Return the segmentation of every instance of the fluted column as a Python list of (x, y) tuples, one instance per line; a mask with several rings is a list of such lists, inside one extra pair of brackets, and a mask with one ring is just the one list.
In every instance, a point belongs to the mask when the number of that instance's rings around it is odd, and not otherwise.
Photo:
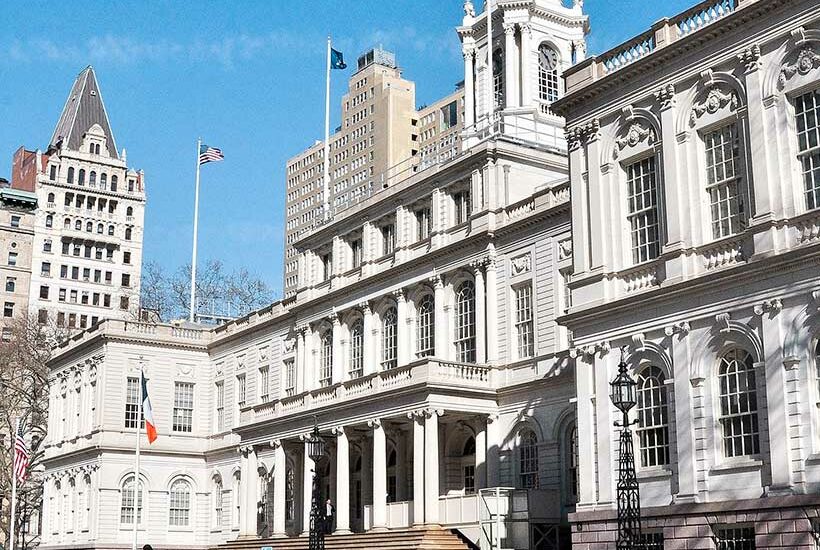
[(530, 23), (520, 23), (521, 35), (521, 74), (522, 106), (530, 106), (534, 103), (532, 98), (531, 71), (532, 46), (531, 44), (532, 32)]
[(369, 302), (365, 302), (359, 305), (363, 313), (363, 375), (367, 375), (376, 371), (374, 354), (373, 313)]
[(286, 459), (284, 446), (280, 440), (276, 440), (272, 444), (274, 448), (274, 493), (273, 528), (272, 537), (286, 537), (285, 499), (286, 469)]
[(436, 275), (430, 279), (434, 286), (434, 335), (435, 341), (434, 343), (435, 357), (441, 359), (448, 359), (449, 355), (448, 351), (447, 324), (445, 305), (444, 283), (441, 275)]
[(336, 525), (335, 532), (341, 534), (350, 533), (349, 504), (350, 487), (349, 482), (349, 443), (348, 436), (344, 427), (339, 427), (332, 430), (336, 437)]
[(464, 128), (469, 130), (474, 123), (474, 100), (475, 96), (474, 71), (475, 49), (474, 45), (465, 43), (462, 48), (464, 63), (465, 88), (464, 90), (465, 96)]
[(375, 530), (382, 529), (386, 529), (387, 525), (387, 491), (386, 480), (387, 476), (386, 457), (386, 439), (383, 427), (379, 419), (368, 421), (368, 425), (372, 430), (373, 452), (373, 504), (372, 508), (373, 514), (371, 528)]
[(420, 525), (424, 523), (425, 491), (425, 436), (424, 415), (419, 411), (408, 413), (408, 418), (411, 420), (413, 428), (413, 525)]
[(341, 321), (338, 315), (334, 313), (331, 318), (332, 322), (332, 332), (333, 354), (331, 380), (331, 384), (341, 382), (344, 370), (344, 359), (342, 347), (342, 338)]
[(439, 450), (438, 418), (441, 411), (431, 409), (426, 411), (424, 431), (425, 437), (425, 508), (424, 512), (425, 524), (439, 525)]
[(498, 316), (497, 295), (497, 282), (496, 261), (494, 255), (491, 255), (486, 264), (486, 328), (487, 362), (495, 362), (498, 358), (498, 335), (497, 320)]
[(482, 363), (486, 362), (486, 317), (484, 276), (482, 268), (483, 262), (473, 264), (475, 279), (475, 327), (476, 363)]
[(404, 289), (399, 289), (393, 292), (397, 302), (397, 363), (399, 366), (406, 365), (410, 360), (410, 347), (413, 341), (409, 328), (408, 319), (406, 295)]
[(517, 107), (518, 101), (517, 80), (515, 70), (516, 53), (515, 36), (515, 23), (504, 22), (503, 27), (505, 35), (504, 69), (505, 73), (504, 77), (505, 93), (505, 107)]

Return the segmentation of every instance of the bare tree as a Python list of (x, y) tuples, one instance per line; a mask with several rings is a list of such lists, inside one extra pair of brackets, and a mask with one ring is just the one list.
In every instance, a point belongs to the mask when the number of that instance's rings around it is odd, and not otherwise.
[[(47, 362), (51, 356), (52, 346), (66, 336), (64, 331), (53, 325), (42, 325), (35, 316), (16, 318), (6, 325), (12, 329), (10, 341), (0, 343), (0, 437), (3, 441), (3, 450), (0, 456), (0, 489), (4, 499), (10, 500), (12, 480), (13, 443), (15, 435), (15, 424), (19, 418), (30, 448), (30, 459), (28, 469), (28, 477), (22, 485), (18, 484), (16, 530), (19, 548), (34, 548), (39, 542), (39, 525), (42, 506), (42, 464), (43, 454), (42, 443), (46, 437), (49, 394)], [(10, 518), (10, 506), (3, 506), (3, 513), (0, 517), (0, 530), (7, 541)]]
[[(273, 292), (266, 282), (254, 276), (243, 268), (231, 273), (226, 272), (222, 263), (216, 260), (208, 260), (205, 265), (198, 268), (196, 282), (198, 311), (202, 312), (215, 304), (216, 309), (241, 314), (263, 307), (273, 301)], [(147, 262), (143, 270), (140, 300), (143, 308), (154, 312), (161, 321), (183, 318), (187, 318), (190, 304), (190, 280), (191, 270), (190, 263), (182, 266), (169, 275), (155, 262)]]

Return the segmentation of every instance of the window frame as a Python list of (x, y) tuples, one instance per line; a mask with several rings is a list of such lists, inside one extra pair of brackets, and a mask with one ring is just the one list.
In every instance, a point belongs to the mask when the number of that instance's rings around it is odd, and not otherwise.
[(195, 401), (195, 385), (193, 382), (181, 381), (174, 381), (174, 400), (172, 416), (172, 433), (193, 433), (193, 424)]
[(399, 327), (398, 316), (398, 311), (396, 305), (390, 305), (384, 309), (380, 316), (381, 326), (381, 356), (380, 365), (382, 370), (387, 370), (394, 368), (398, 365), (398, 331)]
[[(120, 518), (119, 522), (120, 526), (133, 526), (135, 521), (138, 528), (143, 525), (146, 511), (144, 498), (145, 494), (145, 485), (142, 479), (135, 481), (135, 476), (132, 472), (120, 483)], [(132, 495), (128, 498), (129, 490)], [(126, 515), (130, 520), (125, 521)], [(136, 485), (136, 491), (132, 488)], [(130, 509), (130, 513), (126, 511)]]
[[(477, 328), (475, 282), (469, 279), (460, 282), (454, 291), (455, 306), (454, 311), (454, 342), (456, 353), (456, 361), (464, 363), (475, 363), (477, 358)], [(469, 288), (470, 295), (465, 297), (462, 292)]]
[[(184, 478), (176, 478), (171, 483), (168, 490), (168, 526), (170, 530), (187, 530), (191, 529), (191, 518), (193, 510), (193, 499), (191, 498), (193, 491), (192, 483)], [(175, 492), (175, 487), (184, 487), (184, 491), (176, 490)]]
[[(705, 188), (708, 207), (709, 231), (712, 240), (718, 240), (742, 233), (747, 228), (751, 209), (751, 197), (749, 190), (745, 150), (745, 135), (743, 119), (736, 117), (728, 117), (715, 124), (702, 128), (699, 133), (705, 176)], [(722, 167), (725, 175), (727, 163), (732, 166), (733, 176), (718, 178), (713, 172)], [(725, 155), (718, 161), (714, 160), (716, 151), (725, 152), (727, 143), (733, 153), (729, 161)], [(727, 142), (724, 133), (731, 129), (730, 137), (731, 143)], [(709, 140), (717, 136), (724, 141), (719, 142)], [(728, 227), (723, 227), (723, 221), (728, 221)], [(715, 212), (716, 206), (718, 215), (716, 220)], [(722, 215), (725, 207), (727, 214)], [(730, 192), (734, 186), (734, 195)]]
[(357, 318), (350, 324), (350, 366), (348, 372), (348, 378), (353, 379), (358, 378), (362, 376), (364, 372), (364, 340), (365, 336), (363, 322), (362, 318)]
[(638, 443), (640, 469), (661, 468), (668, 468), (671, 463), (670, 417), (669, 395), (665, 373), (663, 369), (651, 363), (643, 363), (637, 370), (635, 378), (638, 383), (636, 390), (637, 400), (635, 410), (637, 418), (636, 432)]
[(540, 466), (538, 452), (539, 445), (537, 435), (533, 429), (528, 426), (519, 430), (517, 440), (517, 452), (516, 456), (517, 478), (517, 487), (524, 489), (539, 489), (539, 470)]
[[(662, 195), (660, 161), (660, 156), (653, 149), (651, 153), (632, 158), (622, 164), (622, 168), (625, 178), (625, 215), (629, 237), (629, 252), (631, 265), (638, 265), (656, 260), (660, 255), (663, 244), (661, 199)], [(648, 193), (653, 202), (648, 207), (642, 199), (640, 208), (637, 208), (636, 199), (641, 198)], [(642, 179), (651, 173), (652, 188), (645, 187)], [(643, 170), (636, 178), (631, 169), (640, 165)], [(644, 173), (642, 164), (646, 162), (650, 163), (652, 168)], [(632, 185), (640, 182), (642, 186), (639, 192), (634, 192)], [(650, 231), (653, 226), (655, 231), (655, 238), (654, 242), (649, 239)], [(640, 219), (649, 220), (644, 224), (638, 224)], [(647, 217), (654, 213), (654, 223)], [(645, 240), (641, 239), (640, 235), (644, 235)]]
[[(731, 461), (758, 458), (761, 453), (760, 407), (758, 401), (760, 383), (753, 355), (744, 348), (737, 346), (731, 346), (724, 350), (717, 358), (717, 406), (716, 410), (718, 423), (720, 427), (719, 433), (721, 454), (724, 458)], [(730, 394), (724, 392), (724, 384), (728, 392), (731, 388), (727, 385), (732, 382), (728, 370), (732, 366), (726, 358), (735, 355), (732, 361), (738, 365), (743, 365), (741, 371), (734, 370), (734, 384), (737, 389), (740, 374), (746, 373), (743, 385), (747, 387), (746, 393), (752, 393), (752, 399), (746, 396), (741, 399), (741, 391), (735, 391)], [(734, 412), (730, 412), (733, 404), (739, 411), (742, 401), (746, 402), (747, 406), (754, 406), (753, 410)], [(749, 446), (753, 452), (737, 452), (738, 437), (741, 451), (746, 451)], [(746, 417), (749, 421), (748, 434), (744, 423)], [(731, 453), (727, 446), (728, 440), (732, 440)], [(735, 397), (735, 403), (731, 403), (725, 398)], [(753, 386), (750, 391), (748, 387), (750, 376)], [(741, 354), (743, 359), (742, 364), (736, 357)], [(729, 412), (726, 412), (726, 403), (730, 403)], [(727, 426), (731, 427), (730, 435), (727, 435)], [(751, 437), (750, 443), (746, 442), (745, 437)], [(734, 432), (739, 427), (739, 433)]]
[[(534, 304), (532, 281), (527, 281), (513, 286), (514, 324), (516, 341), (517, 359), (523, 359), (535, 357)], [(528, 296), (521, 296), (519, 293), (525, 290)], [(522, 311), (522, 304), (527, 305), (526, 310)], [(522, 317), (522, 313), (528, 314)]]
[[(820, 120), (816, 117), (820, 116), (820, 86), (794, 95), (790, 102), (793, 110), (796, 152), (802, 182), (803, 206), (807, 212), (820, 208)], [(812, 96), (815, 121), (814, 132), (815, 145), (806, 147), (801, 146), (801, 133), (811, 134), (808, 132), (800, 132), (800, 113), (798, 109), (798, 101), (804, 100), (808, 96)], [(807, 172), (805, 162), (807, 157), (811, 164), (812, 189), (807, 189)], [(812, 201), (808, 201), (810, 192), (812, 196)]]
[(434, 295), (428, 292), (423, 295), (418, 299), (416, 307), (416, 358), (431, 357), (435, 355), (435, 300)]

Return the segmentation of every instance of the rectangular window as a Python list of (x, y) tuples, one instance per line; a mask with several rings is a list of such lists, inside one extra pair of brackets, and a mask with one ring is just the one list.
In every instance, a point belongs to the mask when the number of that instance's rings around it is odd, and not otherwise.
[(174, 395), (173, 426), (172, 428), (174, 432), (181, 432), (190, 433), (192, 430), (192, 424), (194, 401), (194, 384), (186, 382), (175, 382)]
[(216, 395), (215, 420), (215, 428), (217, 433), (224, 431), (225, 422), (224, 413), (224, 381), (220, 381), (215, 383)]
[(740, 141), (736, 124), (734, 123), (704, 135), (704, 141), (706, 153), (707, 183), (707, 191), (709, 195), (713, 238), (717, 239), (737, 233), (745, 228), (746, 224), (742, 193), (742, 179), (740, 175)]
[(21, 217), (17, 215), (11, 215), (10, 220), (10, 226), (14, 228), (19, 228), (20, 224)]
[(17, 265), (18, 253), (16, 252), (9, 252), (8, 255), (8, 259), (7, 264), (10, 266), (15, 266)]
[(384, 255), (392, 254), (395, 250), (396, 241), (395, 238), (395, 224), (389, 224), (382, 226), (381, 230), (382, 236), (382, 251)]
[(464, 490), (465, 494), (475, 494), (475, 465), (471, 464), (464, 466), (463, 472), (463, 480)]
[(79, 267), (75, 266), (73, 266), (71, 272), (71, 277), (74, 281), (79, 279)]
[(355, 239), (350, 242), (351, 255), (352, 261), (352, 268), (354, 269), (360, 267), (362, 262), (362, 243), (361, 239)]
[(416, 211), (415, 215), (417, 228), (417, 242), (429, 238), (432, 232), (432, 217), (430, 207), (426, 207)]
[(13, 317), (14, 313), (14, 303), (12, 302), (5, 302), (4, 305), (4, 317)]
[(292, 360), (286, 360), (285, 363), (285, 392), (286, 396), (290, 396), (295, 395), (296, 391), (296, 381), (295, 362)]
[(448, 129), (456, 125), (458, 121), (457, 118), (457, 103), (458, 102), (454, 101), (441, 108), (441, 129), (444, 130)]
[(258, 391), (260, 402), (264, 403), (268, 401), (269, 395), (269, 366), (264, 366), (259, 368), (259, 391)]
[(121, 277), (121, 286), (126, 287), (130, 287), (130, 274), (125, 274), (124, 272)]
[(45, 285), (41, 285), (39, 295), (40, 299), (42, 299), (47, 300), (49, 296), (49, 287)]
[(48, 320), (48, 311), (45, 309), (39, 309), (38, 312), (38, 324), (43, 325), (47, 324)]
[(716, 550), (755, 550), (755, 533), (753, 527), (718, 527), (716, 530)]
[(657, 207), (656, 164), (655, 157), (650, 157), (627, 166), (628, 208), (628, 218), (630, 225), (633, 261), (636, 264), (656, 258), (659, 254), (659, 227)]
[(327, 281), (331, 279), (332, 273), (332, 255), (329, 253), (321, 256), (323, 281)]
[(7, 277), (6, 279), (6, 283), (5, 288), (6, 292), (12, 293), (15, 292), (16, 284), (16, 278), (12, 277)]
[(820, 89), (799, 96), (795, 100), (795, 109), (798, 144), (798, 159), (800, 163), (804, 186), (804, 191), (806, 199), (806, 209), (811, 210), (820, 206)]
[(530, 357), (534, 355), (534, 340), (532, 302), (532, 288), (531, 283), (515, 288), (516, 326), (518, 358)]
[(52, 250), (52, 241), (50, 240), (45, 240), (43, 243), (43, 251), (46, 252), (51, 252)]
[(246, 400), (246, 378), (245, 374), (237, 375), (237, 403), (240, 408), (245, 406)]
[(125, 411), (125, 428), (137, 428), (138, 423), (140, 391), (139, 384), (139, 378), (135, 377), (128, 377), (127, 380), (126, 396)]
[(50, 276), (50, 262), (42, 262), (41, 267), (41, 276), (48, 277)]

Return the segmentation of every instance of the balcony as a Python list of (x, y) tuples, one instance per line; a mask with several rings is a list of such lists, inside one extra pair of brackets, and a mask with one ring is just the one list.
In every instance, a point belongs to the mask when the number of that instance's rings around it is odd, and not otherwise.
[(245, 425), (305, 412), (331, 405), (353, 401), (367, 395), (371, 395), (419, 386), (451, 387), (461, 389), (471, 389), (483, 392), (491, 391), (494, 386), (493, 368), (486, 365), (461, 363), (431, 359), (422, 359), (406, 365), (370, 374), (365, 376), (253, 406), (241, 411), (240, 422)]

